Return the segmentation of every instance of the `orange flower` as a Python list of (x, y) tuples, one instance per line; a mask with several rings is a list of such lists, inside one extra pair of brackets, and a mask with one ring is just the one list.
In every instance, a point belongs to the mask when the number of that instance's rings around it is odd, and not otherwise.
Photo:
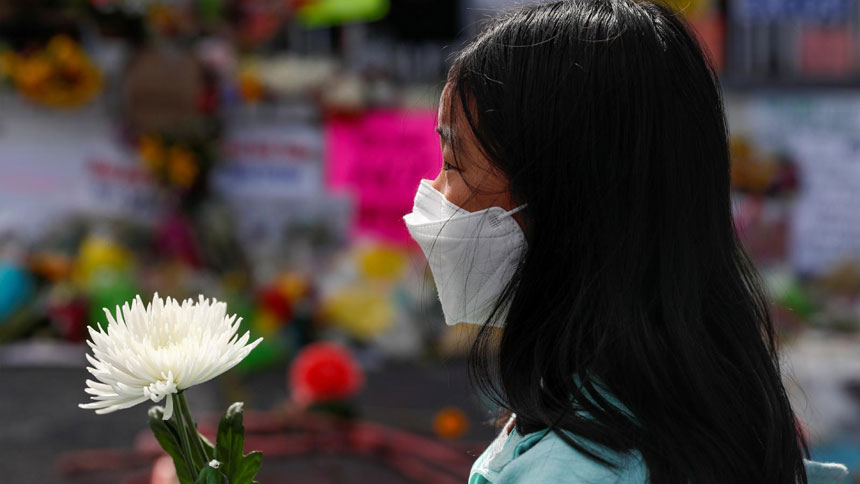
[(463, 436), (468, 429), (468, 419), (464, 412), (460, 409), (455, 407), (445, 407), (437, 413), (433, 421), (433, 425), (434, 431), (439, 437), (447, 439), (455, 439)]
[(262, 99), (264, 92), (264, 86), (258, 77), (250, 73), (246, 72), (240, 75), (239, 82), (239, 90), (241, 98), (245, 101), (250, 103), (254, 103)]
[(100, 90), (102, 83), (101, 74), (76, 42), (68, 36), (55, 36), (48, 44), (45, 49), (27, 56), (8, 53), (3, 55), (0, 67), (13, 82), (22, 95), (40, 103), (54, 107), (73, 107), (78, 106), (92, 99)]
[(63, 68), (80, 69), (86, 61), (84, 53), (75, 41), (69, 37), (64, 35), (59, 35), (52, 38), (48, 44), (46, 51), (51, 54), (59, 66)]
[(20, 59), (16, 64), (14, 71), (14, 75), (15, 81), (18, 87), (25, 95), (36, 96), (46, 89), (52, 76), (52, 67), (48, 59), (42, 55), (36, 55), (29, 57)]
[(0, 77), (9, 78), (13, 77), (13, 73), (16, 63), (17, 59), (17, 55), (13, 51), (9, 50), (2, 50), (0, 53)]
[(199, 168), (194, 153), (189, 149), (183, 146), (173, 146), (169, 148), (167, 157), (168, 165), (168, 177), (170, 182), (175, 185), (185, 188), (191, 187), (199, 174)]
[(164, 163), (164, 147), (159, 137), (150, 135), (141, 137), (138, 153), (141, 159), (146, 167), (151, 173), (156, 174), (160, 171)]

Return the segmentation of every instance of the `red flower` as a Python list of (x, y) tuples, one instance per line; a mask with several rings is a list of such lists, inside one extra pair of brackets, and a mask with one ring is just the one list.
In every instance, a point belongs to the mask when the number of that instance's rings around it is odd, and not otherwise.
[(272, 287), (268, 287), (261, 290), (259, 296), (259, 300), (261, 305), (278, 319), (281, 324), (292, 319), (293, 312), (292, 305), (285, 295), (280, 292), (277, 288)]
[(301, 405), (307, 405), (323, 401), (346, 399), (356, 393), (362, 385), (364, 380), (363, 372), (349, 351), (340, 345), (328, 342), (319, 342), (306, 346), (296, 357), (289, 372), (289, 382), (294, 400)]
[(74, 342), (84, 342), (87, 337), (87, 318), (88, 306), (85, 300), (78, 298), (67, 302), (58, 303), (49, 307), (48, 312), (54, 322), (55, 326), (66, 340)]

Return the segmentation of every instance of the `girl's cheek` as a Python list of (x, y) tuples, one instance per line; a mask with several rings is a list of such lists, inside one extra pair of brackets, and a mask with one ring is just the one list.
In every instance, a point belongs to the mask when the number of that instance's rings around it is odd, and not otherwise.
[(446, 190), (442, 192), (447, 200), (460, 207), (465, 208), (464, 205), (469, 201), (469, 189), (462, 180), (450, 180), (452, 178), (456, 178), (456, 174), (454, 177), (449, 177), (449, 181), (446, 185)]
[(431, 186), (436, 190), (444, 194), (445, 194), (447, 188), (446, 171), (440, 168), (440, 170), (437, 175), (435, 179), (432, 181)]

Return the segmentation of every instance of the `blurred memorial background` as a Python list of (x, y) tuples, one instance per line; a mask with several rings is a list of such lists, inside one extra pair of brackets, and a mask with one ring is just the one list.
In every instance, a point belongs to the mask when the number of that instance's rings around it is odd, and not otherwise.
[[(154, 293), (182, 298), (204, 294), (225, 300), (253, 334), (267, 339), (236, 369), (189, 397), (203, 428), (233, 400), (246, 401), (249, 447), (266, 452), (261, 482), (465, 482), (469, 466), (493, 436), (493, 406), (469, 388), (465, 362), (471, 328), (445, 326), (423, 257), (408, 237), (400, 217), (410, 210), (418, 179), (435, 176), (440, 161), (435, 112), (451, 53), (479, 29), (481, 20), (516, 2), (491, 0), (0, 0), (0, 415), (0, 470), (3, 482), (112, 483), (159, 482), (159, 449), (149, 437), (143, 408), (100, 417), (82, 409), (87, 327), (106, 322), (101, 308)], [(720, 72), (730, 123), (736, 222), (743, 239), (767, 281), (786, 358), (786, 380), (817, 459), (845, 462), (860, 483), (860, 88), (860, 6), (858, 0), (676, 0), (671, 2), (696, 28)]]

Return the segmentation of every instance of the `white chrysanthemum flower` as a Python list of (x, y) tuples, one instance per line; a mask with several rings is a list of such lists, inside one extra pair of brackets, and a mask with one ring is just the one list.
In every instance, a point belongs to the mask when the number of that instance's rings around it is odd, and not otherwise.
[(117, 306), (115, 319), (105, 307), (109, 323), (106, 329), (89, 329), (93, 355), (85, 355), (92, 366), (87, 369), (98, 381), (86, 380), (86, 391), (95, 402), (78, 405), (85, 409), (95, 409), (99, 415), (134, 406), (147, 400), (158, 402), (167, 397), (163, 420), (169, 419), (173, 413), (173, 400), (170, 395), (214, 378), (241, 362), (263, 338), (247, 345), (250, 335), (247, 331), (241, 338), (237, 334), (241, 318), (226, 315), (226, 304), (213, 299), (211, 303), (201, 295), (197, 303), (188, 298), (181, 303), (169, 297), (164, 301), (155, 293), (152, 302), (145, 306), (138, 295), (129, 308), (126, 302), (121, 309)]

